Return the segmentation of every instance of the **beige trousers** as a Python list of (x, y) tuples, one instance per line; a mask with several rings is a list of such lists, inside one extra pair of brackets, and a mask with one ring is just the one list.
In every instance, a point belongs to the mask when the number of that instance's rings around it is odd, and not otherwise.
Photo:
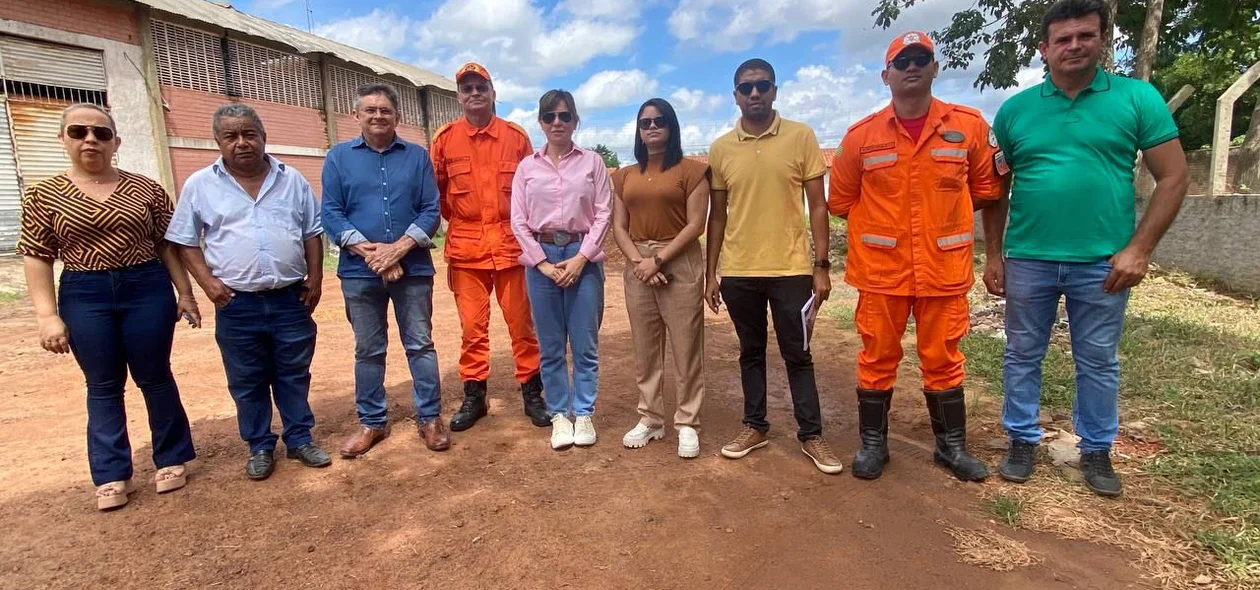
[[(633, 274), (634, 266), (628, 262), (624, 275), (625, 299), (630, 321), (635, 352), (637, 385), (640, 395), (638, 409), (644, 423), (654, 426), (664, 425), (663, 371), (667, 333), (671, 345), (676, 381), (677, 410), (674, 415), (675, 426), (699, 427), (699, 413), (704, 395), (704, 334), (703, 297), (705, 260), (698, 240), (685, 249), (677, 258), (666, 263), (662, 272), (670, 279), (667, 285), (655, 288), (637, 279)], [(649, 257), (670, 243), (662, 241), (638, 241), (637, 245), (641, 256)]]

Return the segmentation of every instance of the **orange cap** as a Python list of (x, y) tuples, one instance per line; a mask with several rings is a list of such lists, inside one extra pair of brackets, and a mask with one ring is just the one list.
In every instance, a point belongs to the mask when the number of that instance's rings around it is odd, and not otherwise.
[(475, 74), (480, 76), (490, 82), (491, 77), (487, 70), (480, 64), (474, 62), (470, 62), (463, 65), (458, 71), (455, 77), (457, 84), (462, 77), (471, 74)]
[(897, 55), (907, 48), (914, 46), (919, 46), (933, 53), (935, 52), (934, 45), (926, 33), (915, 31), (909, 31), (899, 36), (892, 41), (888, 48), (886, 55), (885, 64), (891, 63)]

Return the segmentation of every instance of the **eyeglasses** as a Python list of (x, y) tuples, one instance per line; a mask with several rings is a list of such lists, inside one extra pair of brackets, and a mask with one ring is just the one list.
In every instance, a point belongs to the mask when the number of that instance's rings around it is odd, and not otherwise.
[(754, 88), (761, 94), (768, 93), (774, 86), (774, 82), (770, 80), (760, 80), (755, 82), (745, 82), (737, 85), (736, 88), (739, 93), (745, 96), (750, 96)]
[(540, 118), (546, 124), (553, 124), (558, 117), (560, 121), (566, 124), (572, 122), (573, 118), (572, 112), (567, 111), (562, 112), (550, 112), (542, 114)]
[(360, 109), (362, 113), (370, 117), (378, 116), (387, 117), (395, 115), (395, 111), (386, 107), (381, 107), (367, 106)]
[(77, 140), (84, 140), (89, 132), (99, 141), (110, 141), (116, 136), (112, 128), (101, 126), (75, 125), (68, 125), (65, 130), (65, 134), (72, 139)]
[(932, 54), (920, 54), (912, 56), (901, 55), (893, 59), (891, 63), (894, 68), (900, 71), (906, 71), (912, 62), (917, 68), (923, 68), (932, 62), (933, 58)]
[(490, 87), (489, 83), (483, 82), (475, 83), (464, 84), (460, 86), (460, 92), (464, 94), (473, 94), (475, 91), (482, 94), (488, 94)]
[(648, 130), (654, 127), (661, 129), (665, 129), (667, 125), (666, 117), (661, 116), (648, 118), (648, 117), (638, 119), (638, 126), (640, 130)]

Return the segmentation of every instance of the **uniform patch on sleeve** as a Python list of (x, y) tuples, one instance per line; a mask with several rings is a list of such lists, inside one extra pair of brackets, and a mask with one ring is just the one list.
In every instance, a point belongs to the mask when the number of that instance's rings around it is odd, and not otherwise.
[(999, 151), (994, 154), (993, 159), (995, 167), (995, 171), (998, 176), (1004, 176), (1010, 173), (1011, 170), (1003, 152)]
[(997, 148), (998, 146), (998, 142), (994, 131), (990, 128), (988, 135), (988, 143), (990, 147)]

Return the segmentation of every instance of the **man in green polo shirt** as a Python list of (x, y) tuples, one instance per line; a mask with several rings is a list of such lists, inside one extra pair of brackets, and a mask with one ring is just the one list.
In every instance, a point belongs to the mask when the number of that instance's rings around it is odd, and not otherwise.
[[(1080, 438), (1081, 470), (1087, 486), (1099, 495), (1118, 496), (1122, 485), (1110, 462), (1110, 449), (1118, 431), (1119, 343), (1129, 290), (1141, 282), (1148, 271), (1152, 251), (1176, 217), (1187, 187), (1187, 168), (1177, 128), (1161, 96), (1150, 83), (1109, 74), (1098, 66), (1110, 25), (1106, 5), (1100, 0), (1060, 0), (1044, 15), (1039, 50), (1051, 73), (1041, 85), (1024, 91), (1007, 101), (998, 112), (993, 130), (1013, 175), (1009, 200), (983, 212), (988, 260), (983, 278), (990, 293), (1007, 298), (1003, 423), (1011, 442), (998, 474), (1009, 481), (1024, 482), (1032, 477), (1036, 449), (1042, 434), (1039, 424), (1041, 370), (1061, 296), (1066, 298), (1076, 376), (1075, 431)], [(1134, 162), (1139, 149), (1157, 183), (1142, 223), (1135, 225)]]

